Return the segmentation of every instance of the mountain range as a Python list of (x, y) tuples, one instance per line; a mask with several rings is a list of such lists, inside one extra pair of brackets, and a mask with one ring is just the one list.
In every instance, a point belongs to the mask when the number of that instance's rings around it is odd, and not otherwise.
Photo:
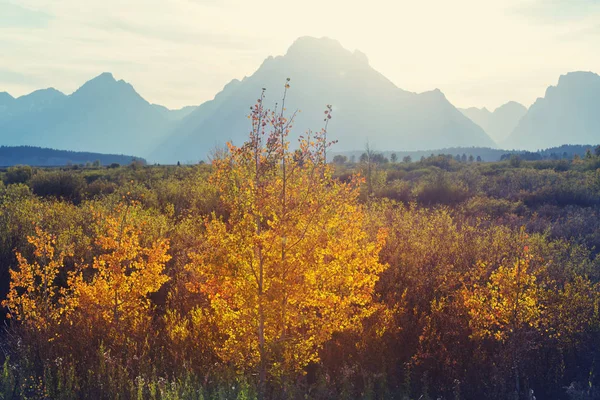
[(329, 137), (337, 141), (336, 151), (362, 149), (368, 141), (373, 146), (381, 148), (393, 147), (414, 150), (422, 148), (461, 146), (494, 146), (493, 142), (485, 132), (456, 109), (438, 89), (418, 94), (402, 90), (370, 66), (365, 55), (357, 51), (351, 52), (343, 48), (337, 41), (326, 38), (318, 39), (306, 37), (296, 40), (284, 56), (267, 58), (252, 76), (230, 82), (213, 100), (202, 105), (181, 122), (167, 139), (149, 158), (167, 161), (177, 158), (191, 162), (226, 140), (239, 143), (246, 139), (250, 128), (247, 118), (248, 110), (261, 93), (261, 88), (267, 88), (265, 104), (272, 107), (281, 100), (286, 79), (291, 78), (291, 88), (285, 101), (289, 113), (297, 109), (303, 111), (296, 116), (294, 127), (296, 134), (303, 134), (307, 129), (320, 130), (323, 124), (323, 114), (326, 104), (333, 104), (333, 118), (330, 124)]
[(560, 77), (557, 86), (551, 86), (547, 89), (544, 97), (539, 99), (532, 105), (507, 139), (499, 143), (502, 147), (535, 150), (565, 144), (600, 144), (600, 76), (592, 72), (572, 72)]
[(87, 82), (71, 95), (66, 95), (54, 89), (39, 90), (27, 95), (14, 99), (6, 93), (0, 96), (0, 145), (28, 145), (78, 151), (92, 151), (100, 153), (147, 154), (167, 134), (174, 123), (185, 116), (189, 110), (170, 111), (163, 107), (151, 104), (141, 97), (131, 85), (122, 80), (116, 81), (111, 73), (104, 73)]
[(497, 143), (501, 143), (510, 135), (521, 119), (527, 112), (527, 108), (519, 103), (512, 101), (497, 108), (492, 112), (485, 108), (479, 108), (473, 107), (465, 109), (459, 109), (460, 111), (478, 125), (483, 128), (486, 133)]
[(148, 102), (127, 82), (115, 79), (110, 73), (104, 73), (87, 82), (69, 96), (51, 88), (41, 90), (16, 98), (6, 93), (0, 93), (0, 145), (11, 146), (27, 145), (103, 153), (134, 154), (159, 163), (195, 162), (206, 158), (215, 147), (223, 146), (228, 139), (239, 145), (246, 139), (251, 128), (247, 117), (250, 107), (260, 95), (262, 88), (266, 88), (265, 106), (280, 107), (286, 79), (291, 78), (286, 104), (288, 115), (297, 110), (292, 137), (302, 134), (308, 129), (320, 130), (323, 124), (323, 113), (326, 104), (333, 104), (333, 117), (328, 128), (329, 138), (337, 141), (335, 151), (362, 150), (367, 142), (373, 148), (406, 151), (437, 149), (447, 147), (488, 147), (507, 146), (526, 149), (543, 148), (566, 143), (600, 143), (598, 114), (594, 112), (600, 104), (600, 77), (592, 73), (571, 73), (565, 76), (528, 110), (520, 104), (511, 102), (491, 112), (486, 109), (456, 109), (438, 89), (422, 93), (413, 93), (400, 88), (370, 66), (366, 55), (358, 51), (350, 52), (333, 39), (304, 37), (296, 40), (284, 55), (267, 58), (253, 75), (227, 83), (213, 99), (200, 105), (173, 110)]

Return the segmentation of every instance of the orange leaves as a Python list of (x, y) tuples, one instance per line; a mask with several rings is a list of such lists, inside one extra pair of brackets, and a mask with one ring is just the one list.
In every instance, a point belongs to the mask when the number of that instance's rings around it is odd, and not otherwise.
[(499, 341), (504, 341), (514, 332), (527, 328), (536, 328), (540, 325), (543, 309), (542, 302), (544, 294), (542, 289), (536, 283), (537, 273), (530, 267), (531, 256), (526, 254), (524, 258), (520, 258), (510, 267), (500, 266), (491, 273), (487, 282), (480, 286), (474, 285), (469, 289), (463, 289), (462, 294), (463, 302), (470, 315), (470, 325), (472, 329), (474, 338), (481, 338), (492, 337)]
[[(138, 209), (137, 204), (118, 206), (106, 213), (94, 208), (90, 209), (95, 233), (96, 255), (90, 264), (81, 263), (74, 266), (72, 259), (67, 269), (65, 260), (72, 255), (71, 247), (77, 243), (71, 243), (58, 250), (56, 237), (36, 226), (35, 234), (27, 239), (34, 249), (29, 260), (20, 252), (16, 253), (18, 267), (11, 271), (11, 286), (9, 294), (3, 303), (27, 331), (36, 332), (55, 341), (72, 329), (78, 340), (93, 342), (101, 340), (108, 345), (122, 345), (126, 337), (144, 337), (151, 317), (151, 306), (148, 295), (159, 290), (168, 279), (164, 272), (164, 266), (170, 257), (167, 253), (169, 246), (167, 240), (161, 239), (145, 244), (149, 239), (143, 238), (147, 221), (135, 215)], [(69, 347), (75, 342), (73, 338), (60, 343)]]
[[(378, 260), (378, 254), (385, 240), (385, 231), (380, 231), (376, 241), (372, 241), (363, 229), (365, 218), (363, 209), (358, 203), (358, 178), (347, 185), (334, 180), (331, 169), (323, 161), (324, 137), (302, 139), (300, 153), (288, 153), (284, 130), (279, 130), (278, 126), (290, 121), (277, 116), (275, 130), (264, 142), (256, 132), (245, 145), (239, 148), (230, 145), (228, 153), (213, 161), (214, 172), (210, 180), (218, 189), (229, 219), (225, 221), (214, 215), (206, 220), (205, 245), (191, 257), (193, 261), (186, 267), (194, 276), (187, 288), (204, 293), (210, 302), (214, 323), (224, 340), (216, 349), (223, 362), (233, 362), (243, 369), (257, 367), (264, 360), (270, 360), (269, 372), (274, 375), (297, 372), (310, 362), (318, 360), (320, 347), (337, 331), (359, 328), (362, 319), (373, 312), (372, 297), (378, 274), (385, 268)], [(257, 123), (266, 116), (255, 115)]]
[[(159, 290), (168, 279), (164, 272), (165, 263), (171, 258), (167, 253), (169, 246), (166, 240), (160, 239), (147, 246), (141, 245), (141, 240), (143, 221), (137, 221), (128, 214), (136, 211), (125, 208), (114, 214), (105, 215), (96, 219), (96, 243), (101, 251), (90, 266), (85, 266), (75, 275), (70, 278), (78, 297), (78, 315), (80, 323), (93, 324), (95, 329), (102, 329), (110, 336), (124, 333), (135, 334), (142, 333), (150, 319), (150, 304), (147, 296)], [(87, 270), (95, 271), (88, 278), (84, 278)]]
[(16, 252), (17, 268), (10, 271), (11, 279), (11, 287), (6, 299), (2, 302), (16, 318), (35, 331), (47, 331), (52, 325), (59, 324), (65, 307), (61, 297), (62, 291), (57, 285), (56, 280), (63, 266), (63, 262), (68, 253), (64, 251), (56, 252), (56, 238), (43, 230), (36, 224), (35, 231), (36, 235), (27, 237), (28, 242), (33, 246), (33, 257), (31, 261), (27, 260), (21, 253)]

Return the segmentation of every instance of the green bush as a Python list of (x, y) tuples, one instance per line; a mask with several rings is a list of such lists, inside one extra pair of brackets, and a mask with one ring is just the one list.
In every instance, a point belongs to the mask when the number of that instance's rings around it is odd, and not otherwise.
[(406, 204), (413, 201), (413, 197), (410, 183), (405, 181), (399, 180), (394, 180), (378, 190), (376, 193), (377, 197), (387, 198), (393, 200), (405, 203)]
[(522, 202), (518, 201), (516, 202), (505, 199), (500, 199), (481, 196), (476, 196), (467, 201), (464, 206), (465, 213), (469, 215), (480, 216), (486, 215), (494, 217), (498, 217), (510, 214), (518, 213), (524, 210), (525, 208)]
[(115, 192), (117, 188), (117, 185), (104, 179), (98, 179), (87, 185), (84, 192), (86, 198), (96, 198), (111, 194)]
[(81, 201), (82, 191), (85, 185), (85, 182), (81, 175), (72, 173), (65, 171), (53, 171), (36, 174), (29, 182), (32, 189), (33, 193), (41, 197), (52, 197), (67, 200), (76, 204)]
[(435, 176), (428, 178), (415, 189), (415, 194), (418, 202), (425, 205), (433, 205), (437, 204), (454, 205), (465, 201), (469, 196), (468, 191), (461, 182), (451, 182), (447, 177), (446, 173), (442, 172), (438, 172)]
[(15, 166), (9, 168), (5, 174), (3, 180), (4, 184), (9, 185), (9, 184), (26, 183), (30, 180), (33, 175), (33, 169), (29, 166)]

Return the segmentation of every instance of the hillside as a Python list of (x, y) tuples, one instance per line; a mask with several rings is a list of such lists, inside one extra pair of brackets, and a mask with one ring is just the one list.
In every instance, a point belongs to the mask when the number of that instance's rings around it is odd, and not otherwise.
[(17, 165), (42, 166), (63, 166), (71, 164), (82, 164), (98, 162), (102, 165), (109, 165), (115, 163), (122, 165), (130, 164), (133, 160), (145, 163), (145, 159), (127, 155), (105, 154), (85, 152), (79, 152), (27, 146), (9, 147), (11, 146), (0, 146), (0, 167), (5, 167)]

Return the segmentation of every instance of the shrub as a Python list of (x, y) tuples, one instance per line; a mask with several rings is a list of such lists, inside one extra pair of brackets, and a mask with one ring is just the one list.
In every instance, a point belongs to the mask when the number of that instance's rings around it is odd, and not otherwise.
[(451, 205), (460, 203), (467, 199), (469, 195), (468, 191), (461, 182), (450, 182), (447, 178), (445, 174), (440, 172), (435, 177), (427, 179), (426, 181), (415, 189), (415, 192), (418, 202), (427, 205), (443, 204), (447, 205)]
[(114, 183), (106, 181), (105, 179), (98, 179), (89, 184), (88, 184), (84, 191), (87, 198), (101, 197), (115, 192), (117, 187)]
[(553, 204), (562, 207), (570, 205), (575, 205), (584, 207), (588, 207), (600, 204), (600, 200), (596, 194), (585, 186), (572, 184), (561, 184), (557, 185), (543, 187), (525, 196), (524, 201), (526, 205), (533, 207), (545, 204)]
[(410, 183), (400, 180), (394, 180), (393, 182), (389, 183), (376, 192), (377, 197), (389, 198), (389, 199), (405, 203), (406, 204), (413, 200)]
[(6, 185), (12, 184), (23, 183), (27, 183), (31, 178), (33, 174), (33, 169), (29, 166), (13, 166), (15, 167), (10, 167), (4, 176), (3, 181)]
[(467, 201), (464, 207), (466, 214), (475, 216), (484, 215), (488, 215), (494, 217), (500, 217), (504, 215), (517, 213), (524, 210), (524, 205), (520, 202), (515, 202), (504, 199), (500, 199), (481, 196), (476, 196)]
[(510, 165), (515, 168), (519, 168), (521, 166), (522, 160), (520, 156), (518, 155), (512, 155), (510, 158)]
[(53, 197), (68, 200), (76, 204), (81, 201), (81, 194), (82, 190), (85, 185), (85, 182), (81, 175), (64, 171), (52, 171), (54, 172), (37, 173), (30, 181), (30, 186), (35, 194), (42, 197)]
[(406, 176), (406, 171), (404, 170), (391, 170), (387, 171), (386, 181), (388, 182), (392, 182), (397, 180), (402, 179)]

